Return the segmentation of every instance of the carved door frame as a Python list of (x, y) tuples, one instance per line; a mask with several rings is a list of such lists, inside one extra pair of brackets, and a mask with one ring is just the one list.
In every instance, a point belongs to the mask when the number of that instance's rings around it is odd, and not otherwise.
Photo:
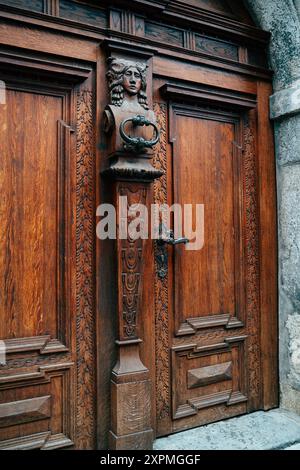
[[(48, 10), (53, 16), (36, 13), (29, 14), (13, 7), (0, 5), (4, 26), (0, 33), (3, 45), (0, 58), (2, 70), (8, 67), (14, 71), (19, 67), (34, 72), (38, 69), (56, 81), (58, 91), (67, 93), (75, 83), (79, 94), (73, 93), (70, 105), (74, 121), (66, 119), (59, 126), (62, 147), (68, 147), (71, 141), (75, 149), (76, 169), (73, 175), (73, 196), (76, 200), (76, 214), (70, 214), (73, 237), (72, 249), (77, 253), (72, 268), (76, 278), (71, 287), (76, 323), (73, 339), (77, 356), (86, 356), (86, 366), (80, 361), (72, 376), (77, 376), (78, 389), (72, 388), (79, 409), (70, 435), (78, 448), (97, 445), (102, 448), (107, 445), (108, 430), (111, 429), (109, 389), (110, 376), (116, 356), (114, 344), (116, 327), (115, 322), (115, 292), (116, 284), (113, 271), (116, 267), (112, 261), (113, 248), (104, 248), (95, 237), (95, 211), (97, 203), (105, 200), (108, 187), (100, 175), (104, 158), (102, 148), (96, 144), (104, 139), (100, 124), (103, 111), (108, 101), (107, 91), (103, 85), (105, 62), (100, 47), (105, 38), (114, 39), (116, 49), (127, 49), (128, 54), (144, 55), (145, 49), (153, 54), (150, 77), (166, 85), (172, 77), (172, 83), (181, 83), (177, 73), (180, 62), (189, 63), (190, 75), (184, 84), (186, 88), (203, 85), (201, 94), (210, 80), (217, 87), (223, 73), (222, 87), (227, 88), (231, 79), (233, 89), (256, 89), (258, 120), (256, 124), (259, 137), (257, 147), (257, 170), (260, 176), (257, 182), (259, 234), (252, 234), (254, 247), (259, 246), (259, 253), (249, 254), (249, 266), (256, 264), (258, 255), (260, 268), (260, 280), (253, 279), (253, 287), (259, 281), (260, 293), (259, 301), (261, 312), (259, 337), (262, 345), (261, 365), (263, 380), (261, 396), (264, 410), (277, 406), (277, 350), (275, 345), (277, 337), (277, 303), (276, 236), (269, 227), (276, 227), (275, 165), (272, 128), (269, 121), (269, 97), (272, 91), (271, 72), (251, 60), (251, 45), (263, 50), (269, 39), (269, 34), (250, 25), (187, 5), (180, 1), (172, 2), (165, 0), (131, 0), (132, 11), (124, 8), (124, 0), (115, 0), (112, 5), (104, 5), (100, 12), (98, 26), (77, 22), (65, 17), (58, 18), (58, 10)], [(155, 412), (162, 423), (170, 415), (169, 376), (164, 374), (169, 359), (168, 300), (168, 274), (164, 267), (162, 248), (154, 243), (154, 286), (156, 315), (154, 328), (157, 341), (146, 345), (142, 355), (149, 358), (152, 386), (157, 389), (158, 403), (152, 409), (152, 427), (155, 427)], [(154, 182), (154, 202), (167, 201), (167, 158), (169, 114), (168, 104), (155, 91), (153, 106), (161, 132), (161, 139), (153, 160), (154, 166), (165, 174)], [(217, 57), (196, 46), (196, 40), (204, 32), (212, 41), (215, 34), (225, 41), (230, 37), (234, 40), (234, 59), (227, 56)], [(244, 136), (249, 163), (253, 165), (252, 136), (249, 129)], [(176, 31), (163, 45), (158, 39), (155, 30), (166, 34), (173, 25)], [(25, 340), (18, 345), (11, 344), (9, 354), (20, 348), (27, 355)], [(103, 330), (108, 343), (105, 347), (100, 344)], [(170, 100), (176, 101), (175, 91), (169, 87)], [(86, 370), (96, 386), (88, 384)], [(65, 361), (74, 369), (67, 351)], [(40, 350), (48, 340), (33, 346)], [(87, 402), (96, 413), (87, 413)], [(32, 31), (25, 45), (24, 36)], [(50, 445), (59, 447), (59, 439)], [(273, 287), (274, 296), (270, 295), (270, 283)], [(48, 434), (40, 445), (47, 444)], [(252, 196), (249, 180), (249, 201)], [(21, 447), (20, 441), (10, 444)], [(152, 358), (154, 347), (158, 356)], [(174, 53), (179, 62), (174, 64)], [(40, 365), (40, 374), (46, 373)], [(82, 238), (83, 229), (88, 236)], [(154, 390), (151, 401), (155, 402)]]

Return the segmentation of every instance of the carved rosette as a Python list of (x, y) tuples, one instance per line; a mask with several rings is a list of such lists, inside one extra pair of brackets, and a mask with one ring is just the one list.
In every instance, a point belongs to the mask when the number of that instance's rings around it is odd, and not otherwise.
[[(166, 244), (160, 244), (156, 242), (155, 245), (155, 322), (156, 340), (155, 344), (156, 352), (156, 381), (157, 399), (156, 404), (157, 419), (162, 420), (170, 415), (169, 379), (169, 330), (168, 307), (168, 254)], [(154, 110), (161, 133), (160, 143), (157, 145), (153, 160), (154, 167), (163, 173), (162, 177), (154, 182), (154, 200), (155, 204), (167, 204), (167, 126), (166, 122), (167, 118), (167, 105), (160, 103), (154, 103)]]
[(94, 216), (95, 212), (94, 191), (94, 136), (93, 113), (93, 97), (91, 91), (80, 91), (77, 96), (77, 126), (76, 130), (77, 138), (76, 185), (76, 295), (76, 340), (77, 362), (77, 404), (76, 429), (77, 447), (82, 449), (95, 448), (96, 423), (95, 388), (95, 314), (94, 301), (95, 297), (93, 272), (95, 247), (95, 235)]

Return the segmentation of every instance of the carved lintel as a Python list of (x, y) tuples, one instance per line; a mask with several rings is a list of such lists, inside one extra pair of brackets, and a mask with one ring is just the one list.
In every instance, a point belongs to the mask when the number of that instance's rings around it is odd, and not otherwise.
[(111, 56), (118, 58), (124, 58), (143, 61), (148, 61), (157, 53), (157, 49), (146, 45), (136, 44), (129, 42), (112, 38), (102, 40), (101, 46), (104, 50), (109, 58)]

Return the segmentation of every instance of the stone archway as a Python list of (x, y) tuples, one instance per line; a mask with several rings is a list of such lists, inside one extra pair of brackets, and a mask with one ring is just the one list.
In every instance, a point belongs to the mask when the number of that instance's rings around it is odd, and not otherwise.
[(300, 31), (300, 0), (245, 0), (246, 6), (260, 27), (271, 32), (271, 39), (269, 51), (269, 58), (271, 67), (274, 71), (274, 94), (270, 100), (270, 115), (274, 122), (277, 168), (278, 202), (279, 262), (279, 344), (280, 370), (280, 403), (281, 407), (300, 413), (300, 183)]

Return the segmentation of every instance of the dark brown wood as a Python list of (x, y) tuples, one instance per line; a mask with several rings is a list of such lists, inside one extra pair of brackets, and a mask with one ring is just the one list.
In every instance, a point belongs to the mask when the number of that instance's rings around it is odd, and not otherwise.
[(59, 8), (57, 12), (56, 11), (56, 16), (76, 22), (99, 27), (107, 27), (107, 16), (105, 10), (97, 5), (97, 7), (84, 4), (80, 2), (73, 1), (67, 0), (59, 0)]
[(59, 16), (60, 10), (60, 0), (44, 0), (44, 13), (55, 16)]
[[(133, 35), (135, 43), (145, 44), (146, 43), (159, 47), (163, 54), (172, 55), (173, 51), (177, 53), (177, 56), (183, 55), (187, 55), (189, 59), (206, 64), (210, 67), (222, 68), (240, 73), (257, 76), (270, 77), (270, 71), (262, 68), (262, 62), (260, 58), (257, 63), (255, 58), (248, 63), (248, 55), (244, 56), (238, 55), (239, 63), (225, 52), (229, 45), (227, 36), (222, 39), (224, 32), (222, 28), (220, 30), (220, 37), (217, 41), (219, 46), (217, 47), (215, 38), (211, 38), (209, 31), (207, 36), (203, 35), (203, 28), (205, 31), (205, 24), (201, 25), (201, 35), (207, 43), (211, 45), (213, 53), (209, 53), (209, 48), (205, 50), (196, 49), (195, 41), (196, 37), (195, 32), (189, 30), (179, 29), (174, 29), (174, 24), (162, 26), (161, 21), (157, 23), (150, 21), (150, 31), (152, 24), (158, 35), (165, 40), (163, 42), (154, 36), (147, 36), (147, 26), (144, 19), (137, 15), (133, 15), (131, 19), (126, 17), (129, 13), (121, 10), (117, 12), (116, 10), (102, 11), (101, 21), (97, 19), (96, 13), (91, 15), (95, 24), (91, 24), (91, 22), (83, 17), (79, 17), (77, 21), (60, 17), (42, 15), (35, 13), (33, 18), (20, 14), (19, 10), (3, 6), (2, 16), (30, 24), (34, 24), (54, 30), (60, 29), (63, 31), (78, 35), (82, 37), (100, 38), (107, 33), (107, 26), (112, 28), (109, 33), (111, 37), (122, 38), (125, 40), (131, 40)], [(168, 41), (164, 36), (164, 29), (172, 32), (171, 36), (177, 35), (179, 41)], [(250, 42), (255, 42), (257, 36), (253, 32), (253, 36)], [(85, 10), (81, 5), (81, 15)], [(253, 50), (253, 45), (249, 45), (249, 49)], [(70, 15), (71, 18), (76, 18), (76, 15)], [(116, 13), (119, 15), (119, 21), (115, 15)], [(242, 46), (244, 47), (247, 52), (247, 46)], [(246, 62), (243, 57), (247, 58)], [(79, 25), (79, 18), (81, 22)]]
[[(260, 138), (257, 145), (258, 159), (258, 172), (260, 176), (258, 184), (260, 219), (260, 256), (261, 278), (260, 294), (261, 304), (261, 321), (260, 332), (261, 336), (263, 385), (263, 403), (266, 410), (276, 407), (278, 403), (279, 386), (278, 381), (278, 342), (279, 335), (277, 310), (278, 312), (278, 297), (277, 293), (278, 275), (277, 216), (276, 173), (274, 154), (274, 142), (272, 125), (269, 119), (269, 97), (272, 92), (272, 87), (268, 84), (258, 82), (258, 96), (257, 121)], [(271, 321), (268, 316), (269, 311), (273, 312)], [(264, 146), (263, 142), (268, 142), (268, 147)]]
[(51, 414), (50, 407), (50, 396), (46, 396), (44, 397), (38, 397), (34, 398), (10, 403), (0, 404), (0, 427), (15, 425), (37, 420), (42, 419), (50, 418)]

